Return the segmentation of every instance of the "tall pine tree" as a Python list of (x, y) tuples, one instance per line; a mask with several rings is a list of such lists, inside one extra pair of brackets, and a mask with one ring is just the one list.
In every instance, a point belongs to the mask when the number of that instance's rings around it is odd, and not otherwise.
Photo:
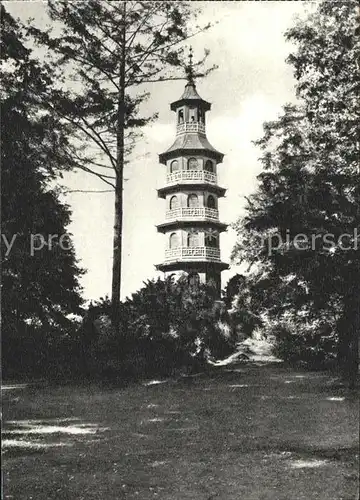
[[(183, 66), (181, 42), (195, 34), (189, 31), (189, 21), (194, 17), (195, 11), (188, 2), (166, 1), (123, 1), (97, 0), (70, 2), (66, 0), (48, 1), (50, 18), (62, 27), (60, 35), (49, 34), (33, 27), (31, 32), (36, 35), (38, 40), (59, 55), (58, 63), (71, 72), (78, 83), (67, 92), (59, 91), (56, 100), (50, 104), (56, 112), (74, 126), (76, 140), (72, 158), (76, 160), (78, 168), (97, 176), (115, 191), (112, 285), (112, 299), (115, 323), (120, 299), (121, 277), (123, 210), (123, 173), (127, 155), (132, 149), (139, 135), (138, 129), (157, 116), (141, 116), (141, 106), (150, 94), (144, 90), (146, 85), (171, 79), (185, 77), (183, 70), (176, 76), (172, 70)], [(196, 65), (198, 71), (202, 66), (203, 60)]]

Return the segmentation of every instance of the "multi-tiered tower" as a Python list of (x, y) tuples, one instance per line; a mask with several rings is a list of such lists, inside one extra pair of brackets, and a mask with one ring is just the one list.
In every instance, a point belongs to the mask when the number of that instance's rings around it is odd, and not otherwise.
[(201, 98), (197, 92), (194, 80), (190, 54), (190, 63), (187, 69), (187, 82), (183, 95), (176, 101), (171, 104), (171, 108), (176, 114), (176, 140), (167, 151), (159, 155), (159, 161), (166, 166), (166, 185), (158, 190), (158, 196), (166, 200), (166, 209), (165, 222), (157, 226), (158, 231), (164, 233), (166, 237), (165, 261), (155, 267), (168, 274), (177, 271), (187, 272), (192, 279), (205, 283), (213, 283), (220, 296), (221, 284), (221, 271), (228, 268), (228, 264), (221, 261), (219, 236), (221, 232), (226, 230), (227, 225), (219, 221), (218, 199), (224, 196), (226, 190), (217, 184), (217, 169), (224, 155), (216, 150), (209, 142), (206, 136), (206, 112), (210, 110), (211, 104)]

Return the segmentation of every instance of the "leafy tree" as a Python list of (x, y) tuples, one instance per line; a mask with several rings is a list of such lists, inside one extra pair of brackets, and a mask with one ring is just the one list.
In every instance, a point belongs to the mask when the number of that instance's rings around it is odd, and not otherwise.
[[(193, 35), (187, 28), (194, 11), (187, 2), (161, 1), (129, 1), (91, 0), (72, 2), (65, 0), (50, 1), (48, 3), (51, 20), (59, 22), (62, 28), (58, 36), (32, 28), (31, 32), (43, 44), (59, 55), (58, 63), (69, 70), (78, 83), (66, 92), (60, 88), (51, 105), (57, 113), (74, 126), (74, 149), (72, 153), (79, 168), (95, 175), (115, 190), (115, 213), (112, 282), (112, 299), (114, 319), (117, 323), (121, 281), (121, 258), (123, 214), (123, 175), (126, 158), (139, 137), (138, 129), (157, 116), (141, 116), (141, 106), (150, 94), (144, 91), (144, 84), (178, 78), (173, 76), (171, 70), (182, 65), (182, 50), (178, 44)], [(196, 67), (203, 65), (201, 60)]]
[(297, 51), (289, 56), (289, 63), (294, 66), (298, 104), (285, 106), (283, 114), (278, 120), (264, 124), (264, 137), (257, 143), (262, 150), (263, 171), (259, 176), (259, 186), (257, 192), (249, 198), (246, 216), (237, 222), (238, 240), (233, 253), (235, 259), (258, 263), (253, 277), (255, 289), (264, 297), (263, 308), (276, 315), (283, 314), (286, 310), (318, 317), (324, 313), (336, 318), (336, 328), (338, 339), (338, 360), (347, 379), (353, 386), (358, 370), (360, 267), (358, 234), (360, 223), (360, 175), (358, 163), (359, 147), (359, 62), (360, 50), (357, 2), (322, 2), (316, 12), (303, 21), (299, 21), (287, 34), (287, 39), (297, 44)]
[[(81, 302), (78, 278), (82, 272), (77, 266), (70, 235), (66, 235), (66, 229), (70, 221), (70, 212), (67, 206), (60, 202), (58, 190), (51, 187), (56, 176), (60, 171), (70, 166), (65, 162), (67, 142), (66, 131), (56, 119), (42, 107), (42, 101), (52, 83), (54, 74), (48, 66), (40, 64), (26, 47), (20, 27), (2, 5), (1, 10), (1, 25), (2, 29), (1, 48), (3, 61), (2, 74), (1, 107), (2, 112), (1, 127), (2, 195), (1, 207), (2, 213), (2, 299), (4, 352), (5, 368), (15, 364), (18, 369), (24, 368), (21, 364), (32, 363), (31, 357), (35, 356), (39, 364), (47, 352), (53, 334), (66, 336), (71, 328), (70, 314), (79, 313)], [(30, 345), (33, 352), (27, 352)]]

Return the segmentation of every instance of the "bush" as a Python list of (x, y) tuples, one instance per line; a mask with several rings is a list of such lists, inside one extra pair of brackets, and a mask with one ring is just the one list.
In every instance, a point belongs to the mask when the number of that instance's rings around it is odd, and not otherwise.
[(273, 338), (273, 354), (277, 357), (291, 364), (302, 364), (307, 366), (312, 369), (320, 369), (328, 367), (335, 364), (337, 339), (335, 334), (329, 325), (316, 323), (311, 325), (288, 321), (290, 322), (281, 322), (271, 327), (267, 334)]
[(54, 380), (67, 379), (82, 371), (79, 363), (81, 346), (76, 333), (78, 327), (77, 322), (65, 319), (61, 325), (47, 326), (22, 323), (13, 328), (6, 324), (3, 333), (2, 343), (3, 353), (3, 378), (8, 379), (33, 379), (44, 378)]
[(222, 357), (232, 352), (234, 345), (227, 322), (226, 310), (217, 299), (212, 288), (202, 285), (194, 287), (189, 286), (187, 278), (180, 278), (177, 282), (171, 277), (164, 281), (160, 280), (147, 282), (144, 287), (120, 305), (120, 322), (119, 331), (114, 331), (110, 321), (111, 305), (107, 298), (90, 307), (83, 324), (80, 334), (84, 348), (88, 375), (104, 378), (163, 376), (171, 375), (180, 369), (188, 371), (199, 369), (206, 364), (209, 357)]

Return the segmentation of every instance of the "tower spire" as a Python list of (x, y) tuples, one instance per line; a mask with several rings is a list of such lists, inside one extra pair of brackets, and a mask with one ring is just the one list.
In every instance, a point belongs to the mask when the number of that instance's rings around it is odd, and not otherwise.
[(190, 46), (189, 51), (189, 55), (188, 57), (189, 61), (187, 66), (185, 69), (186, 72), (188, 85), (195, 85), (194, 79), (193, 68), (193, 53), (192, 46)]

